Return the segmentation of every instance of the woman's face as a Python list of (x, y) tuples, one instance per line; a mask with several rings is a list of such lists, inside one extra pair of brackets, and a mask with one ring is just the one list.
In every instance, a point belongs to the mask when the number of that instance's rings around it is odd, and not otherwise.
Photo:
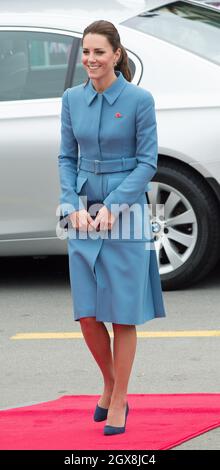
[(83, 42), (82, 63), (87, 72), (89, 77), (95, 79), (100, 79), (112, 74), (114, 67), (114, 63), (118, 61), (120, 57), (120, 48), (114, 53), (111, 45), (108, 41), (106, 37), (100, 34), (89, 33), (84, 37)]

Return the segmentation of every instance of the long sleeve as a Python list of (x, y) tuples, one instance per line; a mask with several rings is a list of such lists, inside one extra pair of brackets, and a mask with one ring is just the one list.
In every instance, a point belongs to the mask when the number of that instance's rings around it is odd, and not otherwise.
[(78, 151), (78, 143), (74, 135), (71, 123), (71, 119), (69, 110), (68, 95), (68, 89), (66, 89), (62, 97), (61, 120), (61, 136), (60, 153), (58, 156), (58, 165), (61, 191), (60, 198), (60, 202), (62, 214), (65, 215), (81, 208), (81, 201), (76, 192), (76, 177), (77, 173)]
[(157, 129), (154, 99), (150, 92), (145, 90), (138, 104), (136, 114), (136, 150), (137, 166), (119, 185), (119, 186), (110, 193), (103, 202), (111, 212), (117, 215), (124, 210), (123, 208), (111, 206), (113, 204), (126, 204), (130, 207), (138, 199), (140, 195), (146, 191), (146, 187), (156, 172), (157, 168), (158, 149), (157, 136)]

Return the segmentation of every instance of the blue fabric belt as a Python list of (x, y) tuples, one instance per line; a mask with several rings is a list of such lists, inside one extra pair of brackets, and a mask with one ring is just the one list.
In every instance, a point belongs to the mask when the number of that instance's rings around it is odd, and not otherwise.
[(109, 173), (128, 170), (133, 169), (137, 166), (137, 158), (135, 157), (123, 157), (119, 159), (103, 160), (95, 160), (87, 159), (84, 157), (80, 156), (79, 165), (79, 169), (85, 170), (90, 172), (94, 172), (95, 174), (102, 173)]

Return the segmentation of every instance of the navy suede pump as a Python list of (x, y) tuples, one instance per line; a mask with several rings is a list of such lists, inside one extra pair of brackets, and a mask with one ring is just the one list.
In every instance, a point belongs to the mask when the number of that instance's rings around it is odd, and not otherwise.
[(101, 407), (97, 404), (94, 414), (94, 421), (98, 422), (103, 421), (106, 419), (107, 419), (108, 409)]
[(124, 433), (126, 428), (127, 414), (128, 416), (129, 409), (128, 402), (126, 405), (125, 422), (124, 426), (120, 427), (116, 426), (106, 425), (104, 428), (104, 435), (113, 435), (117, 434)]

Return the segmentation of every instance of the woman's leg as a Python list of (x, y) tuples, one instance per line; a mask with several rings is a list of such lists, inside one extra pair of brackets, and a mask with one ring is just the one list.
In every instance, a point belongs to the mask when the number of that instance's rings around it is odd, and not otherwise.
[(135, 325), (131, 325), (113, 324), (114, 336), (114, 346), (113, 351), (114, 361), (115, 381), (108, 413), (107, 425), (118, 426), (124, 426), (125, 416), (125, 410), (127, 399), (126, 397), (129, 379), (135, 355), (137, 342), (136, 327)]
[(113, 359), (111, 349), (111, 342), (109, 334), (107, 329), (103, 322), (97, 322), (95, 317), (85, 317), (80, 319), (80, 323), (82, 332), (87, 345), (96, 361), (103, 375), (104, 383), (104, 391), (98, 402), (99, 405), (104, 408), (108, 408), (111, 400), (111, 396), (114, 384), (114, 370)]

